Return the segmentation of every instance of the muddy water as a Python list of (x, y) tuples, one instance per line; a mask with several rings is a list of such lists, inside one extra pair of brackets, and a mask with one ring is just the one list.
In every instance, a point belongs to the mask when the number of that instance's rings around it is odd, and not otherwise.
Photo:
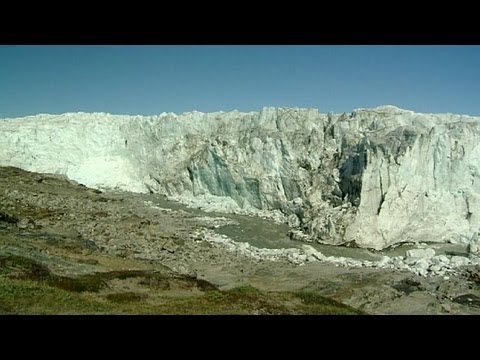
[[(216, 233), (225, 235), (235, 241), (242, 242), (247, 242), (256, 247), (263, 248), (299, 248), (306, 243), (291, 240), (288, 236), (288, 226), (284, 224), (278, 224), (258, 217), (225, 213), (211, 212), (206, 212), (199, 209), (190, 208), (180, 203), (167, 200), (164, 196), (155, 194), (132, 194), (132, 196), (139, 197), (146, 201), (150, 201), (155, 205), (163, 208), (175, 210), (182, 210), (194, 216), (203, 217), (222, 217), (233, 220), (239, 225), (227, 225), (214, 229)], [(395, 256), (404, 256), (407, 250), (423, 247), (415, 244), (403, 244), (392, 249), (388, 249), (381, 251), (373, 251), (368, 249), (354, 248), (313, 243), (307, 243), (327, 256), (347, 257), (359, 260), (379, 260), (385, 255), (392, 257)], [(429, 244), (428, 246), (435, 249), (437, 255), (445, 254), (452, 255), (467, 256), (466, 247), (458, 244)]]
[(174, 210), (182, 210), (197, 217), (221, 217), (233, 220), (239, 225), (228, 225), (215, 229), (216, 233), (225, 235), (238, 242), (247, 242), (254, 246), (261, 248), (299, 248), (303, 244), (296, 241), (292, 241), (287, 235), (289, 229), (287, 225), (283, 224), (279, 224), (257, 217), (242, 215), (213, 212), (206, 212), (199, 209), (189, 208), (180, 203), (167, 200), (164, 196), (151, 194), (152, 195), (138, 195), (143, 197), (145, 201), (150, 201), (157, 206)]

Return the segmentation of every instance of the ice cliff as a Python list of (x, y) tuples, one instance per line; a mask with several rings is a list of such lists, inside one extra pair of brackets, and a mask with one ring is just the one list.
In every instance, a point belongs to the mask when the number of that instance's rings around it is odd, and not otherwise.
[(362, 247), (381, 249), (396, 243), (413, 241), (432, 242), (477, 243), (480, 215), (480, 117), (446, 114), (420, 114), (390, 106), (383, 106), (372, 109), (360, 109), (348, 114), (323, 114), (315, 109), (283, 108), (263, 108), (260, 112), (242, 113), (237, 111), (210, 113), (191, 112), (180, 115), (165, 113), (158, 116), (121, 116), (102, 113), (69, 113), (61, 115), (39, 115), (22, 118), (0, 120), (0, 165), (9, 165), (40, 172), (61, 173), (88, 186), (114, 188), (133, 191), (162, 193), (188, 203), (210, 206), (222, 211), (281, 211), (291, 226), (300, 230), (312, 240), (333, 244), (354, 243)]

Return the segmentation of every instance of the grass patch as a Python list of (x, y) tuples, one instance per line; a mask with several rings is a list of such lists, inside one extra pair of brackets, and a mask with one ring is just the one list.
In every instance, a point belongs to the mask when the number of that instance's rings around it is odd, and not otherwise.
[(101, 272), (74, 277), (69, 277), (55, 276), (51, 275), (47, 281), (49, 285), (69, 291), (76, 292), (97, 292), (108, 286), (108, 281), (116, 279), (121, 280), (138, 277), (151, 277), (155, 274), (153, 273), (142, 270), (125, 270), (119, 271)]
[[(117, 314), (358, 314), (362, 312), (312, 292), (264, 292), (249, 285), (221, 291), (207, 281), (177, 274), (147, 270), (117, 270), (70, 277), (53, 274), (46, 265), (27, 257), (9, 254), (0, 256), (0, 313), (41, 314), (94, 314), (98, 313)], [(138, 281), (125, 283), (129, 288), (107, 294), (100, 291), (109, 287), (109, 282), (113, 280), (124, 280), (138, 277)], [(143, 289), (139, 292), (138, 286)], [(148, 302), (142, 301), (148, 298)]]
[(20, 256), (9, 254), (0, 256), (0, 274), (20, 273), (21, 277), (27, 279), (46, 279), (50, 275), (50, 271), (47, 267), (36, 261), (27, 257)]
[(298, 292), (293, 294), (298, 298), (300, 298), (305, 306), (303, 310), (305, 314), (319, 314), (334, 315), (338, 314), (342, 315), (347, 314), (364, 314), (359, 310), (355, 309), (347, 305), (338, 302), (332, 299), (327, 298), (313, 292)]
[(5, 222), (13, 224), (15, 224), (18, 222), (18, 218), (15, 217), (3, 211), (0, 211), (0, 222)]
[[(357, 314), (361, 312), (347, 306), (311, 293), (269, 293), (261, 291), (249, 286), (223, 291), (216, 290), (190, 296), (181, 296), (177, 295), (154, 297), (132, 291), (105, 295), (94, 293), (83, 293), (68, 291), (44, 283), (27, 280), (0, 278), (0, 313), (21, 314), (169, 314)], [(148, 303), (144, 301), (147, 297), (151, 298)], [(299, 297), (302, 301), (298, 302)]]
[(0, 278), (0, 303), (4, 313), (15, 314), (67, 314), (90, 313), (109, 313), (110, 309), (103, 304), (97, 301), (85, 299), (78, 294), (72, 293), (40, 283), (28, 280), (10, 279)]
[(2, 302), (0, 302), (0, 314), (11, 314), (13, 312), (12, 308), (8, 306)]
[(108, 282), (112, 280), (125, 280), (131, 278), (140, 278), (139, 285), (142, 285), (152, 290), (188, 290), (197, 289), (201, 291), (209, 291), (216, 290), (216, 287), (207, 281), (186, 276), (178, 275), (172, 275), (146, 270), (117, 270), (105, 272), (100, 272), (73, 277), (62, 276), (51, 273), (48, 267), (39, 262), (27, 257), (9, 254), (0, 256), (0, 275), (5, 275), (11, 278), (41, 282), (53, 287), (72, 292), (98, 292), (108, 286)]
[(360, 314), (361, 312), (346, 305), (337, 302), (314, 293), (300, 292), (301, 293), (279, 292), (263, 292), (251, 286), (247, 285), (222, 292), (218, 290), (209, 292), (197, 297), (181, 298), (171, 298), (163, 304), (154, 308), (156, 313), (173, 314), (287, 314)]
[(73, 277), (52, 276), (47, 280), (47, 284), (54, 287), (68, 291), (73, 292), (98, 292), (103, 288), (107, 286), (107, 282), (100, 277), (95, 274), (91, 275), (86, 275), (79, 277), (71, 278)]
[(133, 292), (125, 292), (123, 293), (119, 293), (109, 294), (105, 296), (107, 300), (111, 301), (112, 302), (119, 303), (134, 302), (143, 300), (147, 298), (147, 295)]

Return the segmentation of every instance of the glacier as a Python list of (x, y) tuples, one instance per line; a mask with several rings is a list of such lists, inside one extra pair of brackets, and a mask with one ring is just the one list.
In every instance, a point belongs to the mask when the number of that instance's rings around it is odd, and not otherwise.
[(480, 117), (451, 114), (422, 114), (388, 105), (370, 109), (357, 109), (350, 113), (321, 113), (316, 109), (266, 107), (257, 112), (226, 112), (204, 113), (195, 111), (181, 114), (163, 113), (157, 116), (132, 116), (101, 113), (68, 113), (60, 115), (40, 115), (0, 120), (0, 165), (18, 167), (30, 171), (63, 174), (76, 181), (91, 187), (164, 194), (173, 199), (208, 210), (245, 213), (269, 216), (286, 221), (294, 230), (292, 234), (302, 240), (338, 245), (348, 244), (380, 250), (402, 242), (425, 242), (469, 244), (470, 248), (478, 249), (478, 234), (480, 222)]

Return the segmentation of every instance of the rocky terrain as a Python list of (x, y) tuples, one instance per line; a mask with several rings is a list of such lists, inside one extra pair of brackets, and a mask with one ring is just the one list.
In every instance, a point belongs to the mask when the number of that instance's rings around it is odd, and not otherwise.
[(321, 314), (476, 314), (480, 312), (480, 275), (475, 255), (448, 253), (438, 256), (431, 248), (418, 246), (404, 256), (397, 256), (406, 265), (444, 256), (449, 266), (457, 258), (468, 259), (440, 276), (428, 267), (424, 275), (407, 267), (403, 269), (387, 264), (397, 258), (377, 251), (371, 261), (327, 256), (310, 245), (287, 249), (259, 249), (247, 243), (235, 242), (220, 233), (220, 229), (235, 226), (238, 217), (192, 211), (164, 201), (160, 207), (155, 195), (105, 191), (90, 188), (60, 175), (29, 172), (14, 167), (0, 167), (0, 313), (156, 313)]
[(88, 186), (100, 189), (107, 188), (143, 193), (162, 194), (191, 206), (223, 212), (254, 214), (285, 222), (293, 229), (292, 236), (298, 240), (337, 245), (344, 244), (380, 250), (404, 242), (451, 243), (470, 246), (472, 254), (478, 252), (478, 240), (480, 205), (479, 169), (480, 147), (477, 140), (480, 134), (480, 119), (472, 116), (445, 114), (420, 114), (390, 106), (384, 106), (372, 109), (359, 109), (347, 114), (323, 114), (315, 109), (283, 108), (264, 108), (260, 112), (242, 113), (237, 111), (210, 113), (191, 112), (179, 115), (167, 113), (156, 116), (124, 116), (99, 113), (71, 113), (60, 115), (41, 115), (0, 121), (0, 164), (20, 167), (26, 170), (61, 174)]
[(327, 314), (355, 314), (359, 311), (310, 291), (262, 291), (251, 286), (245, 281), (230, 281), (228, 271), (218, 271), (219, 275), (227, 278), (226, 284), (218, 277), (200, 276), (202, 271), (217, 271), (219, 266), (232, 267), (232, 272), (240, 274), (254, 262), (216, 248), (205, 242), (197, 243), (189, 234), (204, 223), (206, 219), (196, 219), (184, 212), (157, 209), (145, 204), (144, 200), (125, 194), (107, 194), (91, 189), (60, 176), (25, 172), (17, 168), (0, 167), (0, 313), (12, 314), (115, 314), (296, 314), (314, 313)]

